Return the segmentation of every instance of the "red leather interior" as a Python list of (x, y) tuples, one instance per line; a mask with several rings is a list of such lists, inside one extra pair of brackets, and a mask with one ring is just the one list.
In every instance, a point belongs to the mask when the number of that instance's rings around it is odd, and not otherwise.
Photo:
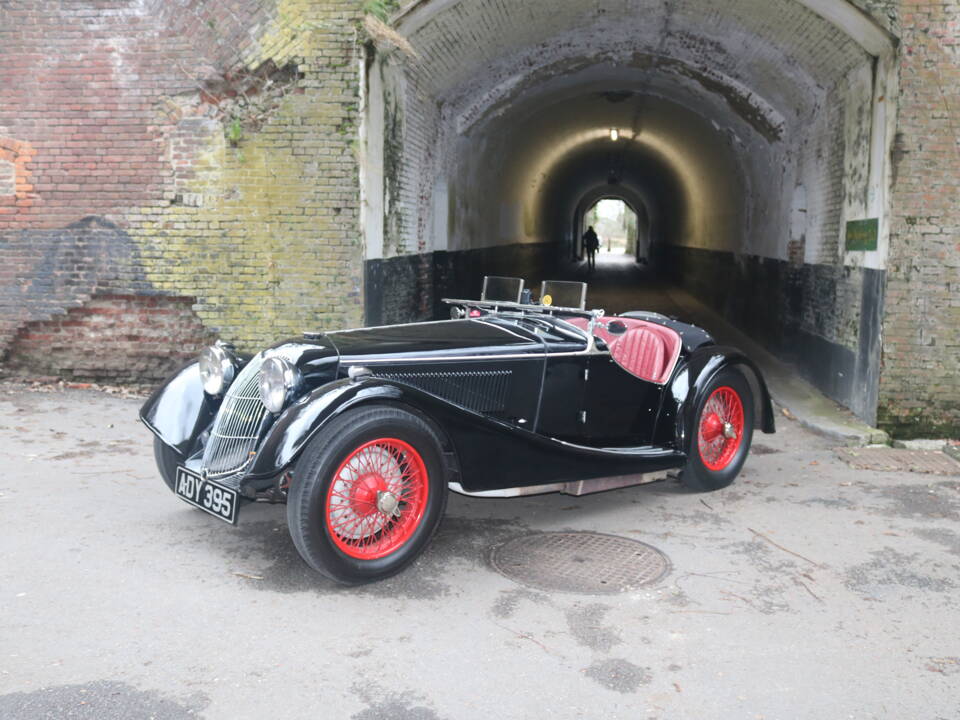
[[(613, 334), (598, 326), (594, 334), (606, 343), (615, 362), (629, 372), (644, 380), (661, 384), (666, 382), (678, 358), (682, 342), (678, 333), (671, 329), (651, 322), (632, 318), (605, 316), (600, 321), (606, 324), (615, 320), (624, 324), (628, 330), (622, 334)], [(566, 318), (567, 321), (583, 330), (588, 329), (588, 320), (584, 318)]]

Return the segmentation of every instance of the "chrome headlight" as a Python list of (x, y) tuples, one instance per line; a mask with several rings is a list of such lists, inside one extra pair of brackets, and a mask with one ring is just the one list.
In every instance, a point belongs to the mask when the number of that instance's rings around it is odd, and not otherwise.
[(261, 367), (259, 384), (261, 399), (268, 410), (273, 413), (279, 413), (300, 382), (300, 373), (290, 361), (278, 356), (267, 358)]
[(233, 359), (219, 343), (217, 345), (209, 347), (202, 352), (199, 359), (199, 371), (204, 391), (214, 396), (221, 394), (233, 380), (236, 372), (236, 368)]

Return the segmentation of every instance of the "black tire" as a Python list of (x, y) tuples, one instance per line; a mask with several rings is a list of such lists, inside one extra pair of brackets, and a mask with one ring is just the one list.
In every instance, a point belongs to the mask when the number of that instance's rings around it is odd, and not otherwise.
[(162, 478), (172, 493), (175, 487), (177, 466), (183, 464), (184, 459), (178, 452), (168, 446), (155, 436), (154, 439), (154, 454), (156, 463)]
[[(729, 486), (738, 475), (749, 453), (754, 425), (754, 401), (750, 385), (740, 371), (733, 368), (724, 368), (712, 380), (697, 405), (694, 423), (690, 430), (690, 440), (687, 463), (682, 474), (682, 480), (687, 487), (698, 491), (713, 491)], [(716, 423), (728, 420), (739, 428), (730, 427), (730, 431), (738, 433), (739, 441), (734, 448), (731, 439), (722, 434), (712, 436), (712, 441), (701, 444), (716, 427)], [(722, 402), (732, 400), (731, 391), (737, 396), (743, 415), (738, 424), (735, 410), (729, 418), (720, 418), (719, 414), (711, 411), (719, 407), (728, 407)], [(708, 407), (716, 393), (716, 402)], [(711, 415), (717, 416), (717, 420), (712, 420)]]
[[(440, 523), (447, 501), (447, 481), (440, 439), (430, 424), (411, 412), (394, 406), (373, 405), (352, 410), (334, 421), (312, 440), (296, 463), (287, 503), (288, 527), (296, 549), (309, 566), (339, 583), (358, 584), (380, 580), (395, 574), (414, 561), (426, 547)], [(347, 528), (354, 536), (338, 533), (335, 527), (349, 527), (351, 512), (361, 523)], [(395, 478), (402, 469), (402, 483), (386, 488), (384, 477)], [(394, 508), (393, 513), (383, 512), (381, 495), (388, 496), (384, 502)], [(377, 473), (371, 464), (379, 461), (389, 472)], [(404, 493), (391, 494), (395, 487), (405, 487)], [(365, 469), (361, 478), (359, 470), (350, 473), (355, 466)], [(369, 519), (372, 532), (364, 530)]]

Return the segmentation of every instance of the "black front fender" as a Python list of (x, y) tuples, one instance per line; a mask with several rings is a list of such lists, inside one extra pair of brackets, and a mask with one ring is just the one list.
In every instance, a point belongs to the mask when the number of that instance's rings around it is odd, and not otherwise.
[(249, 473), (251, 477), (273, 476), (281, 472), (296, 459), (307, 444), (327, 423), (340, 414), (359, 403), (375, 400), (396, 401), (403, 397), (403, 392), (390, 382), (366, 381), (358, 382), (347, 379), (342, 379), (321, 386), (298, 400), (285, 411), (271, 427), (262, 443)]
[[(755, 415), (758, 427), (765, 433), (775, 433), (775, 419), (771, 397), (762, 373), (752, 360), (735, 348), (720, 346), (706, 346), (694, 352), (673, 378), (668, 393), (673, 407), (663, 414), (666, 418), (673, 417), (675, 421), (672, 431), (676, 448), (687, 450), (696, 420), (696, 410), (716, 374), (728, 367), (736, 367), (742, 371), (755, 392)], [(667, 432), (668, 427), (658, 427), (658, 434)]]
[(159, 439), (183, 456), (189, 456), (195, 450), (196, 442), (200, 434), (212, 424), (221, 400), (213, 399), (204, 392), (199, 372), (199, 364), (194, 361), (172, 374), (150, 397), (140, 409), (139, 418)]

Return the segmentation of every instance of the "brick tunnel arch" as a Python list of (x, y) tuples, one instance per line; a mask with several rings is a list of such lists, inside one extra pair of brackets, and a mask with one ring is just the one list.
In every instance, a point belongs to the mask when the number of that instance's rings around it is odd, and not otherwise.
[[(571, 219), (585, 194), (607, 182), (643, 199), (657, 228), (659, 258), (671, 277), (779, 355), (795, 362), (814, 383), (870, 421), (875, 414), (883, 276), (886, 258), (890, 131), (894, 40), (850, 3), (833, 0), (734, 0), (721, 6), (701, 0), (644, 0), (591, 4), (575, 0), (531, 3), (514, 0), (420, 0), (393, 19), (393, 28), (410, 42), (414, 55), (383, 48), (367, 57), (363, 169), (366, 315), (369, 323), (431, 317), (440, 295), (477, 293), (484, 272), (538, 277), (559, 270), (575, 241)], [(877, 218), (876, 246), (850, 253), (843, 244), (847, 221)]]

